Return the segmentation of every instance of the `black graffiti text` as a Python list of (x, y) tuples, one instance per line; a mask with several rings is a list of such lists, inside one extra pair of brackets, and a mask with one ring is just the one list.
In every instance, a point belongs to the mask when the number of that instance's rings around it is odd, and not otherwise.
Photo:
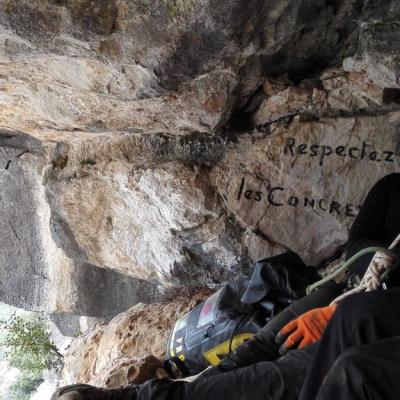
[(249, 189), (245, 187), (245, 179), (242, 178), (238, 193), (238, 200), (260, 202), (267, 202), (270, 206), (279, 207), (287, 206), (295, 208), (302, 208), (315, 211), (318, 210), (331, 214), (354, 218), (357, 214), (361, 206), (350, 203), (346, 203), (335, 200), (330, 200), (323, 198), (314, 198), (309, 196), (305, 196), (289, 194), (288, 190), (281, 186), (274, 186), (265, 191)]
[(318, 161), (321, 167), (324, 163), (325, 159), (333, 156), (343, 158), (362, 160), (367, 160), (375, 162), (387, 162), (391, 163), (395, 162), (395, 155), (394, 151), (386, 150), (380, 151), (376, 151), (372, 145), (364, 141), (357, 146), (340, 145), (334, 146), (320, 144), (298, 143), (295, 138), (287, 138), (286, 144), (284, 148), (284, 154), (294, 157), (301, 156), (315, 157)]

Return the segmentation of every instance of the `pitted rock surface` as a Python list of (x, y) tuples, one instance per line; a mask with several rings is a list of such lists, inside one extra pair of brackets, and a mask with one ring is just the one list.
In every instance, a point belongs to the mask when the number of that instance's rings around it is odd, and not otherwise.
[(76, 382), (86, 383), (102, 387), (115, 388), (132, 383), (140, 383), (152, 378), (165, 376), (166, 372), (162, 368), (162, 362), (165, 358), (166, 340), (175, 322), (205, 298), (210, 292), (204, 289), (193, 289), (191, 298), (183, 297), (178, 286), (175, 290), (174, 302), (168, 303), (158, 303), (149, 305), (139, 304), (123, 313), (119, 314), (108, 323), (98, 323), (78, 338), (73, 341), (65, 356), (63, 374), (63, 385), (72, 384)]

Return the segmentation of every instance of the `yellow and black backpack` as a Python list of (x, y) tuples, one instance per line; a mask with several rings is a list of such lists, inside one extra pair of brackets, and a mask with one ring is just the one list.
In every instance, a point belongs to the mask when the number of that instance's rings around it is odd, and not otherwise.
[(164, 364), (164, 368), (172, 378), (184, 377), (198, 374), (210, 365), (215, 366), (241, 344), (250, 338), (274, 316), (292, 302), (304, 295), (306, 286), (317, 278), (314, 268), (306, 267), (300, 258), (296, 254), (289, 252), (272, 258), (264, 259), (256, 263), (251, 278), (241, 277), (234, 282), (222, 287), (179, 320), (175, 324), (167, 342), (167, 358)]

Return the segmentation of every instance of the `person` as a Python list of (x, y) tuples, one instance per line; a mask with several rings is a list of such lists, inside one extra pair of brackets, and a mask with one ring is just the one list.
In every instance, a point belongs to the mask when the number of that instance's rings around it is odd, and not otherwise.
[[(207, 370), (192, 382), (154, 379), (140, 385), (132, 385), (119, 389), (102, 389), (87, 385), (72, 385), (61, 388), (54, 393), (51, 400), (164, 400), (172, 398), (178, 400), (198, 400), (228, 397), (232, 400), (240, 399), (255, 400), (260, 398), (289, 400), (294, 399), (306, 400), (319, 399), (333, 399), (334, 393), (349, 392), (348, 398), (390, 398), (386, 397), (351, 397), (355, 390), (363, 391), (366, 385), (359, 385), (365, 372), (369, 377), (375, 371), (360, 362), (370, 355), (380, 354), (381, 349), (399, 348), (400, 344), (394, 345), (396, 335), (400, 335), (400, 306), (396, 310), (397, 298), (400, 294), (400, 288), (354, 295), (350, 296), (337, 306), (330, 306), (331, 301), (344, 291), (342, 286), (330, 282), (317, 291), (295, 302), (267, 324), (250, 340), (239, 346), (237, 350), (218, 365)], [(390, 174), (378, 181), (370, 191), (350, 230), (346, 251), (347, 259), (363, 248), (377, 245), (387, 247), (400, 231), (400, 215), (397, 210), (400, 199), (400, 174)], [(351, 274), (362, 276), (373, 255), (365, 255), (351, 266)], [(398, 280), (397, 274), (390, 278), (394, 286)], [(372, 392), (376, 389), (379, 374), (377, 374)]]
[[(387, 290), (359, 293), (344, 300), (337, 308), (327, 326), (325, 331), (317, 345), (300, 394), (300, 400), (325, 399), (333, 399), (340, 387), (341, 399), (397, 399), (400, 386), (400, 377), (397, 373), (397, 366), (400, 361), (400, 353), (396, 352), (400, 347), (400, 324), (400, 268), (394, 268), (388, 283), (391, 287)], [(347, 251), (349, 257), (365, 247), (374, 246), (388, 247), (400, 232), (400, 173), (395, 173), (384, 177), (372, 188), (350, 230)], [(354, 265), (353, 272), (362, 275), (371, 257), (365, 256)]]
[[(400, 347), (400, 286), (388, 290), (359, 293), (346, 298), (338, 307), (328, 324), (324, 333), (317, 344), (299, 396), (299, 400), (328, 399), (339, 398), (344, 400), (355, 399), (379, 399), (392, 400), (397, 399), (400, 387), (400, 376), (397, 368), (400, 362), (400, 352), (396, 352)], [(343, 393), (338, 397), (334, 397), (335, 393)]]

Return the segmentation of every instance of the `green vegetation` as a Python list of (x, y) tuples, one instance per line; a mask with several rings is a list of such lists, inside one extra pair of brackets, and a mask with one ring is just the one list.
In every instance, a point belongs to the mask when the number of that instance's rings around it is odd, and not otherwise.
[(6, 357), (10, 366), (19, 369), (21, 373), (16, 382), (9, 388), (8, 400), (28, 400), (30, 396), (43, 380), (43, 370), (56, 367), (62, 357), (58, 352), (56, 346), (52, 343), (46, 330), (46, 324), (45, 319), (39, 316), (20, 316), (14, 313), (6, 320), (0, 321), (0, 325), (2, 345), (5, 349)]
[(54, 363), (60, 355), (57, 350), (56, 346), (51, 342), (45, 327), (45, 320), (41, 317), (35, 316), (30, 318), (18, 316), (13, 313), (11, 317), (6, 321), (0, 321), (0, 327), (6, 330), (6, 336), (3, 343), (6, 348), (7, 356), (11, 365), (16, 367), (23, 371), (34, 372), (41, 371), (54, 365)]
[(13, 384), (12, 384), (8, 390), (7, 397), (10, 400), (29, 400), (32, 394), (36, 389), (43, 381), (42, 376), (38, 377), (34, 375), (26, 373), (19, 376), (17, 381)]

